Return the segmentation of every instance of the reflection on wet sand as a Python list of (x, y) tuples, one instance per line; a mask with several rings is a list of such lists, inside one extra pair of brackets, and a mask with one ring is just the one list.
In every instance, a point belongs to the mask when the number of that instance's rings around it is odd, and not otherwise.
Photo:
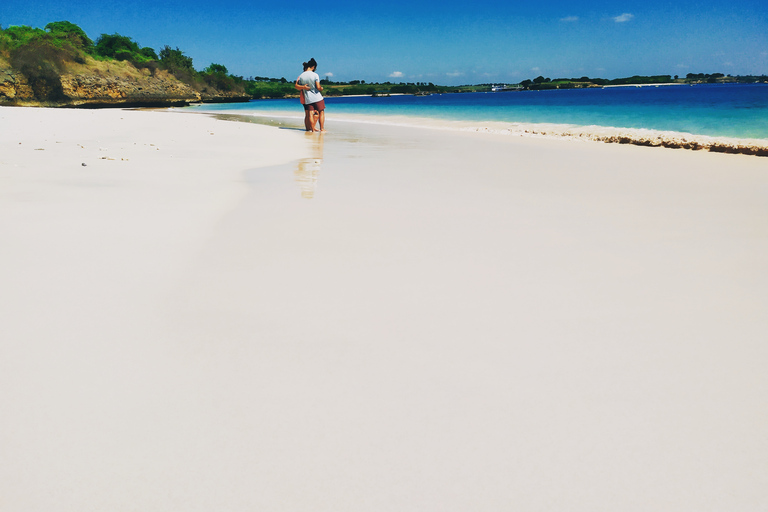
[(300, 159), (294, 173), (294, 180), (299, 184), (302, 198), (313, 199), (315, 192), (318, 178), (323, 158), (323, 135), (319, 134), (312, 145), (312, 157)]

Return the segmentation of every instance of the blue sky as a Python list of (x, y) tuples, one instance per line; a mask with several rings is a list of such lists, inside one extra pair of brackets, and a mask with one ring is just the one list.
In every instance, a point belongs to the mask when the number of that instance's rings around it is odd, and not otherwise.
[(585, 76), (611, 78), (635, 75), (703, 73), (768, 74), (768, 3), (764, 0), (684, 0), (610, 1), (559, 0), (547, 2), (495, 0), (446, 4), (432, 0), (414, 1), (330, 0), (326, 2), (256, 2), (240, 0), (207, 1), (189, 0), (144, 1), (85, 0), (66, 2), (47, 0), (1, 0), (0, 25), (28, 25), (42, 27), (50, 21), (68, 20), (81, 26), (94, 41), (103, 32), (130, 36), (141, 45), (159, 49), (166, 44), (183, 50), (200, 70), (213, 62), (224, 64), (232, 74), (294, 78), (301, 72), (301, 62), (313, 57), (319, 62), (318, 74), (338, 80), (425, 82), (448, 85), (496, 82), (516, 82), (541, 75), (552, 78)]

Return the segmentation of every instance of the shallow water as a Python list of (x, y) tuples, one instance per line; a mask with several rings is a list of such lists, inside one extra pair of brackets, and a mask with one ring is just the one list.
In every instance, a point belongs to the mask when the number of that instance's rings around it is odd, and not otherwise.
[[(592, 125), (621, 128), (636, 128), (680, 132), (719, 137), (768, 139), (768, 84), (725, 84), (719, 85), (629, 87), (513, 92), (448, 94), (426, 96), (358, 97), (325, 98), (329, 112), (378, 116), (406, 116), (456, 121), (526, 123), (552, 123), (585, 126)], [(302, 114), (297, 99), (257, 100), (248, 103), (211, 105), (195, 107), (204, 110), (246, 113), (266, 113), (280, 111), (296, 111), (297, 115)]]

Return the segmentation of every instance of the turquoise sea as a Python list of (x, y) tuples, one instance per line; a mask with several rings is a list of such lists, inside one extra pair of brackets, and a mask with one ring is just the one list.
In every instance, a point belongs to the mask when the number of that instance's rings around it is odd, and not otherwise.
[[(689, 133), (719, 137), (768, 139), (768, 84), (713, 84), (703, 85), (624, 87), (562, 90), (448, 94), (424, 96), (360, 97), (325, 98), (329, 120), (334, 113), (379, 116), (404, 116), (472, 122), (551, 123), (585, 126), (592, 125), (621, 128), (638, 128)], [(193, 108), (222, 112), (262, 113), (294, 111), (301, 116), (301, 106), (296, 98), (277, 100), (256, 100), (246, 103), (207, 105)]]

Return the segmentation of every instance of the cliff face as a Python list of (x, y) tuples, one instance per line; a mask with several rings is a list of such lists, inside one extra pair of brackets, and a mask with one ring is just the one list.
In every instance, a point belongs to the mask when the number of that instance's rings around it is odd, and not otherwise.
[(131, 105), (176, 105), (199, 101), (201, 96), (187, 85), (175, 80), (150, 76), (137, 79), (118, 77), (105, 77), (89, 75), (79, 75), (65, 74), (60, 77), (63, 93), (68, 99), (67, 104), (73, 106), (101, 106), (130, 104)]
[(69, 106), (89, 107), (130, 106), (175, 106), (204, 101), (210, 102), (247, 101), (250, 97), (244, 93), (231, 91), (222, 91), (205, 88), (199, 91), (162, 70), (137, 69), (128, 62), (103, 62), (90, 59), (84, 64), (69, 63), (59, 75), (43, 77), (28, 77), (13, 68), (3, 59), (0, 63), (0, 105), (35, 106), (50, 106), (54, 107)]
[(4, 69), (0, 68), (0, 105), (5, 105), (22, 104), (34, 100), (34, 93), (24, 76), (8, 68)]

